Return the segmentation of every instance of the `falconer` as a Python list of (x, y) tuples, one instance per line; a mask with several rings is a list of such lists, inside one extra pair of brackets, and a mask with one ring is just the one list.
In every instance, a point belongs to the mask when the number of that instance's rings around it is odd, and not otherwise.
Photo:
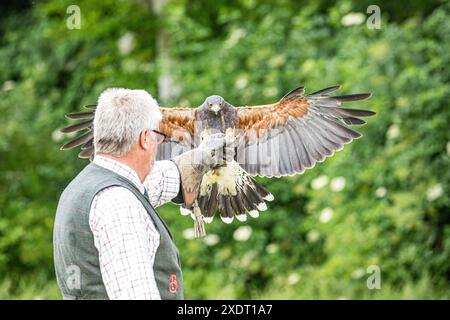
[(99, 98), (93, 125), (93, 144), (96, 156), (68, 185), (59, 199), (54, 226), (54, 258), (57, 281), (64, 299), (183, 299), (182, 275), (179, 254), (168, 226), (154, 209), (167, 202), (183, 203), (187, 190), (192, 193), (192, 187), (199, 185), (203, 175), (212, 168), (224, 163), (223, 150), (226, 145), (225, 136), (221, 133), (210, 135), (203, 140), (198, 147), (169, 160), (155, 161), (159, 144), (164, 140), (164, 135), (158, 131), (162, 116), (157, 103), (147, 91), (111, 88), (104, 91)]

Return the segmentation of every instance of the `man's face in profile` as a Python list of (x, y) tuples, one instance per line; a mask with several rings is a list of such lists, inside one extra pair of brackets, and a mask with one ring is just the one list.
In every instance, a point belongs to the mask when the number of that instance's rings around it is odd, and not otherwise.
[(145, 153), (144, 160), (148, 165), (147, 166), (149, 169), (148, 175), (149, 174), (155, 162), (158, 150), (158, 144), (162, 143), (163, 139), (164, 141), (164, 136), (152, 130), (147, 130), (145, 131), (146, 137), (146, 147), (144, 150)]
[(149, 152), (148, 150), (149, 161), (150, 167), (152, 167), (155, 161), (157, 155), (159, 140), (158, 133), (152, 131), (148, 131), (149, 136), (150, 135), (149, 139), (150, 143)]

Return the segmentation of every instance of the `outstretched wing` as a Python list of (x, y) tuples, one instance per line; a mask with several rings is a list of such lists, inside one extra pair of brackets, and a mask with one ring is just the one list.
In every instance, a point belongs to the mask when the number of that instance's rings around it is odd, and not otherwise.
[(369, 98), (371, 94), (367, 93), (332, 96), (328, 95), (341, 87), (334, 86), (303, 96), (304, 88), (300, 87), (286, 94), (279, 102), (267, 105), (238, 107), (238, 122), (236, 128), (239, 134), (237, 157), (240, 164), (248, 173), (265, 177), (279, 177), (303, 173), (305, 169), (311, 168), (318, 162), (322, 162), (327, 157), (342, 149), (344, 145), (361, 136), (361, 134), (349, 128), (348, 125), (360, 125), (366, 122), (359, 118), (374, 115), (372, 111), (357, 109), (342, 108), (342, 102), (363, 100)]
[[(195, 145), (194, 137), (195, 123), (195, 115), (196, 109), (190, 108), (160, 108), (163, 118), (160, 124), (159, 130), (166, 135), (166, 139), (158, 147), (158, 151), (157, 160), (165, 160), (189, 150)], [(69, 113), (65, 117), (69, 119), (80, 120), (82, 121), (65, 127), (60, 130), (63, 133), (74, 134), (80, 133), (82, 134), (70, 140), (61, 147), (62, 150), (70, 149), (81, 146), (81, 152), (77, 155), (81, 158), (92, 158), (94, 153), (93, 138), (93, 123), (96, 105), (88, 105), (84, 107), (90, 111)]]
[(65, 117), (69, 119), (82, 120), (82, 121), (65, 127), (59, 130), (63, 133), (72, 134), (82, 133), (78, 136), (65, 143), (61, 148), (61, 150), (66, 150), (81, 146), (81, 152), (77, 155), (81, 158), (90, 158), (94, 154), (93, 137), (93, 120), (94, 118), (96, 105), (87, 105), (83, 107), (91, 111), (81, 112), (77, 112), (66, 114)]

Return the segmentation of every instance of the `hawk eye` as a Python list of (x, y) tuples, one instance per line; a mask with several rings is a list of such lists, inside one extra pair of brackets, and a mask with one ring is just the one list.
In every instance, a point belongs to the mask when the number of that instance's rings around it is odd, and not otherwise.
[(208, 103), (211, 108), (212, 104), (213, 103)]

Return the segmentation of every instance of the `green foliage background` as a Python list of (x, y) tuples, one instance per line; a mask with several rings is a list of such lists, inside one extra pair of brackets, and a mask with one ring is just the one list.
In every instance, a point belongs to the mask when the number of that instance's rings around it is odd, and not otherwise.
[[(450, 5), (444, 1), (275, 1), (235, 0), (201, 1), (171, 0), (159, 17), (152, 11), (150, 1), (138, 0), (75, 1), (71, 0), (27, 1), (23, 0), (1, 5), (0, 22), (0, 298), (61, 298), (54, 277), (52, 254), (52, 226), (57, 200), (64, 187), (87, 162), (76, 159), (76, 153), (58, 151), (63, 138), (55, 130), (65, 124), (63, 114), (79, 109), (81, 105), (94, 102), (102, 90), (111, 86), (143, 88), (158, 97), (158, 81), (163, 63), (158, 57), (157, 36), (164, 31), (171, 60), (170, 70), (180, 94), (161, 104), (197, 106), (210, 94), (219, 94), (235, 105), (274, 102), (291, 88), (304, 84), (309, 92), (340, 83), (345, 93), (371, 91), (374, 98), (357, 107), (366, 107), (379, 113), (361, 130), (365, 137), (301, 176), (263, 181), (277, 198), (258, 220), (247, 220), (252, 232), (247, 242), (234, 240), (234, 232), (242, 225), (237, 221), (228, 226), (216, 220), (208, 229), (208, 233), (217, 235), (221, 241), (214, 245), (184, 238), (185, 230), (192, 227), (192, 220), (179, 215), (178, 208), (170, 204), (159, 210), (173, 230), (182, 258), (187, 298), (292, 298), (296, 299), (449, 298), (450, 242), (450, 172), (449, 168), (450, 148), (450, 69)], [(371, 3), (381, 7), (381, 29), (368, 29), (364, 21), (351, 26), (343, 25), (343, 18), (350, 13), (361, 13), (367, 18), (366, 9)], [(81, 30), (68, 30), (66, 8), (75, 3), (81, 8)], [(381, 290), (368, 290), (366, 283), (370, 264), (381, 267)], [(122, 54), (117, 43), (126, 34), (132, 35), (134, 42), (131, 52)], [(336, 191), (335, 183), (344, 181), (344, 190)]]

